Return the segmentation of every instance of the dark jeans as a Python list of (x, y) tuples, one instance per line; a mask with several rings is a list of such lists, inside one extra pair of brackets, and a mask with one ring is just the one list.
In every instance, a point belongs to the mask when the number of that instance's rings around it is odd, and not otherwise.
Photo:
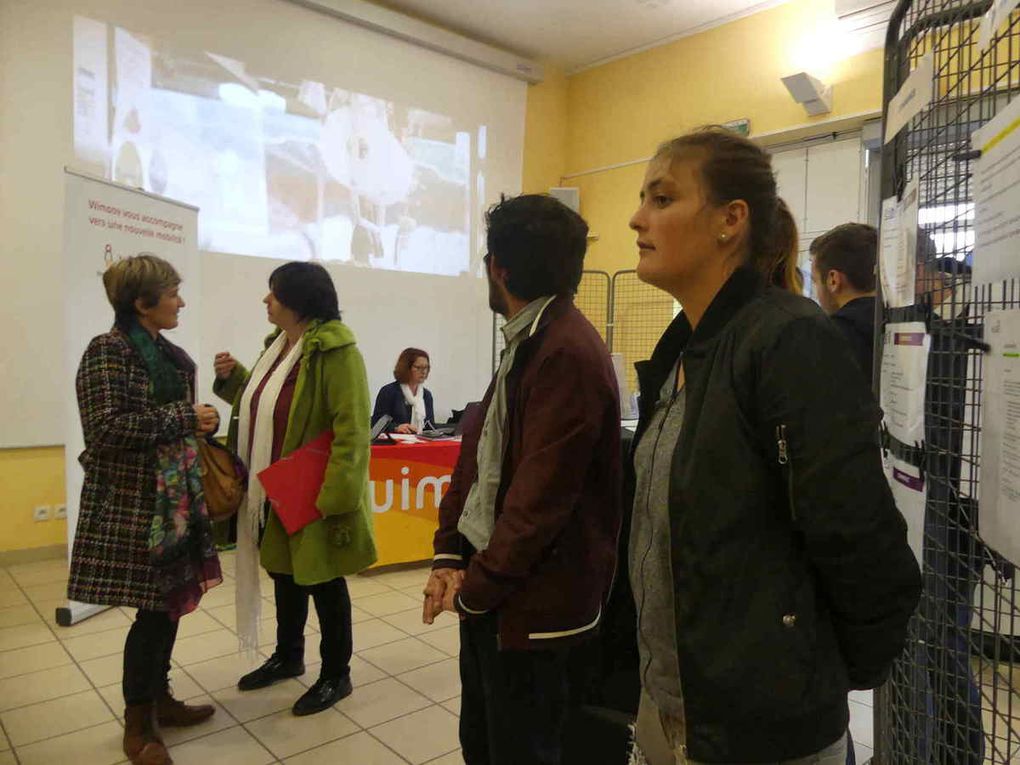
[(351, 602), (346, 581), (343, 577), (311, 586), (299, 586), (290, 575), (270, 573), (274, 583), (277, 624), (277, 638), (276, 655), (288, 662), (300, 663), (304, 661), (304, 631), (308, 613), (308, 597), (312, 596), (320, 625), (320, 653), (322, 660), (321, 678), (336, 679), (349, 674), (349, 666), (353, 651)]
[[(917, 635), (908, 642), (904, 664), (907, 674), (893, 683), (894, 703), (899, 706), (895, 728), (904, 750), (896, 753), (922, 765), (982, 765), (985, 753), (981, 693), (971, 667), (970, 629), (974, 591), (980, 579), (985, 553), (970, 530), (976, 507), (971, 500), (962, 499), (942, 480), (929, 480), (923, 555), (924, 590), (916, 622)], [(944, 465), (936, 475), (946, 474)]]
[(171, 656), (178, 630), (178, 621), (170, 619), (167, 612), (139, 609), (126, 639), (123, 658), (122, 690), (125, 702), (129, 706), (155, 702), (157, 695), (168, 688), (168, 676), (171, 666)]
[(568, 709), (568, 650), (500, 651), (497, 644), (497, 621), (493, 614), (461, 621), (460, 671), (462, 686), (460, 737), (465, 765), (560, 765), (564, 724)]
[(981, 765), (985, 758), (981, 694), (971, 666), (970, 630), (974, 592), (980, 578), (984, 559), (979, 544), (971, 532), (971, 514), (977, 513), (973, 503), (963, 501), (942, 482), (931, 481), (929, 485), (928, 511), (926, 515), (924, 557), (925, 593), (921, 606), (922, 630), (927, 649), (924, 653), (934, 717), (934, 739), (929, 744), (934, 765)]

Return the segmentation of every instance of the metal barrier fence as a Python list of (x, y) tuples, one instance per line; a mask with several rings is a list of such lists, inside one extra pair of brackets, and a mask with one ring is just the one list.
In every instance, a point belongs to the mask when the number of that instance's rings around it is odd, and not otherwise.
[(657, 342), (676, 314), (677, 305), (670, 295), (639, 280), (635, 270), (626, 270), (615, 273), (612, 281), (611, 314), (612, 318), (611, 351), (622, 354), (628, 391), (621, 391), (621, 396), (638, 394), (634, 364), (651, 356)]
[[(575, 304), (594, 326), (608, 344), (610, 340), (610, 296), (611, 282), (610, 275), (605, 271), (585, 270), (582, 276), (575, 299)], [(492, 368), (494, 372), (498, 367), (501, 353), (505, 346), (505, 340), (501, 329), (505, 322), (502, 316), (493, 313), (492, 353)]]
[[(659, 338), (675, 315), (677, 307), (672, 297), (658, 289), (641, 282), (634, 270), (624, 270), (611, 275), (603, 271), (584, 271), (574, 303), (600, 333), (612, 352), (623, 354), (628, 391), (621, 391), (622, 396), (637, 395), (635, 362), (649, 358)], [(492, 355), (493, 371), (497, 368), (505, 342), (501, 329), (505, 322), (501, 316), (493, 314)]]
[[(901, 0), (893, 12), (885, 50), (885, 104), (889, 103), (927, 55), (933, 58), (933, 82), (923, 82), (915, 98), (926, 104), (882, 151), (882, 197), (901, 198), (913, 182), (918, 183), (917, 245), (913, 254), (917, 282), (913, 306), (883, 309), (883, 343), (893, 331), (889, 323), (923, 321), (930, 339), (925, 390), (923, 441), (907, 444), (888, 436), (888, 453), (917, 469), (924, 486), (922, 565), (925, 586), (920, 606), (910, 626), (907, 651), (895, 666), (890, 680), (876, 695), (876, 763), (883, 765), (1002, 765), (1020, 762), (1020, 638), (1020, 604), (1012, 564), (999, 555), (978, 518), (983, 434), (981, 412), (988, 391), (985, 319), (989, 309), (1020, 308), (1020, 280), (1013, 278), (990, 284), (972, 283), (972, 264), (981, 264), (987, 242), (975, 241), (975, 170), (981, 153), (971, 135), (1018, 95), (1020, 84), (1020, 14), (1007, 5), (987, 51), (979, 43), (981, 20), (994, 3), (962, 0)], [(1020, 262), (1020, 236), (1010, 242), (1014, 275)]]

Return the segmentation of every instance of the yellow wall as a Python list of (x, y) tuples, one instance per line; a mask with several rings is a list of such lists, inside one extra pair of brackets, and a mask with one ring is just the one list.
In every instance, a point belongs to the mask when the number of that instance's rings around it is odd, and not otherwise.
[[(808, 123), (881, 110), (882, 50), (869, 51), (838, 62), (825, 62), (825, 47), (836, 49), (846, 40), (833, 36), (830, 5), (812, 0), (794, 0), (778, 7), (693, 36), (574, 75), (569, 78), (568, 109), (567, 173), (576, 173), (650, 156), (659, 142), (693, 127), (747, 117), (751, 119), (752, 135), (787, 130)], [(563, 183), (580, 187), (582, 212), (600, 240), (591, 246), (587, 267), (612, 271), (632, 267), (636, 259), (633, 236), (626, 224), (635, 206), (644, 167), (633, 166), (565, 180)], [(786, 91), (779, 78), (806, 68), (834, 85), (833, 113), (811, 120)]]
[(65, 544), (67, 537), (66, 521), (61, 520), (36, 522), (31, 518), (35, 506), (64, 504), (65, 498), (64, 447), (39, 448), (0, 450), (0, 485), (3, 497), (0, 506), (0, 552)]
[(529, 86), (527, 94), (522, 189), (523, 193), (544, 193), (551, 187), (560, 185), (560, 179), (566, 170), (569, 115), (568, 110), (568, 79), (562, 70), (546, 64), (545, 79), (541, 83)]

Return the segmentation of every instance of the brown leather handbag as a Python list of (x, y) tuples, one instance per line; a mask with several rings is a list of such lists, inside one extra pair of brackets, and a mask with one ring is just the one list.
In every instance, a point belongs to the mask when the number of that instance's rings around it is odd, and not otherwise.
[(198, 449), (200, 472), (208, 515), (212, 521), (221, 521), (229, 519), (237, 513), (244, 499), (247, 486), (247, 471), (239, 457), (225, 446), (211, 438), (198, 438)]

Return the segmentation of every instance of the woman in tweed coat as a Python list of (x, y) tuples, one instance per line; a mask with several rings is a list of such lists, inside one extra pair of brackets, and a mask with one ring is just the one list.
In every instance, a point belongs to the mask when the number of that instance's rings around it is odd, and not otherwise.
[(213, 706), (190, 707), (172, 698), (167, 679), (179, 616), (195, 608), (203, 591), (223, 581), (213, 545), (197, 467), (195, 435), (215, 432), (219, 419), (213, 407), (193, 403), (195, 363), (159, 333), (174, 327), (184, 302), (178, 294), (180, 278), (169, 262), (144, 253), (116, 262), (103, 275), (104, 287), (117, 316), (113, 330), (90, 341), (75, 379), (86, 448), (80, 458), (85, 473), (68, 586), (68, 598), (81, 602), (139, 609), (125, 642), (123, 688), (126, 703), (124, 753), (137, 765), (166, 765), (171, 762), (156, 726), (192, 726), (213, 715)]

